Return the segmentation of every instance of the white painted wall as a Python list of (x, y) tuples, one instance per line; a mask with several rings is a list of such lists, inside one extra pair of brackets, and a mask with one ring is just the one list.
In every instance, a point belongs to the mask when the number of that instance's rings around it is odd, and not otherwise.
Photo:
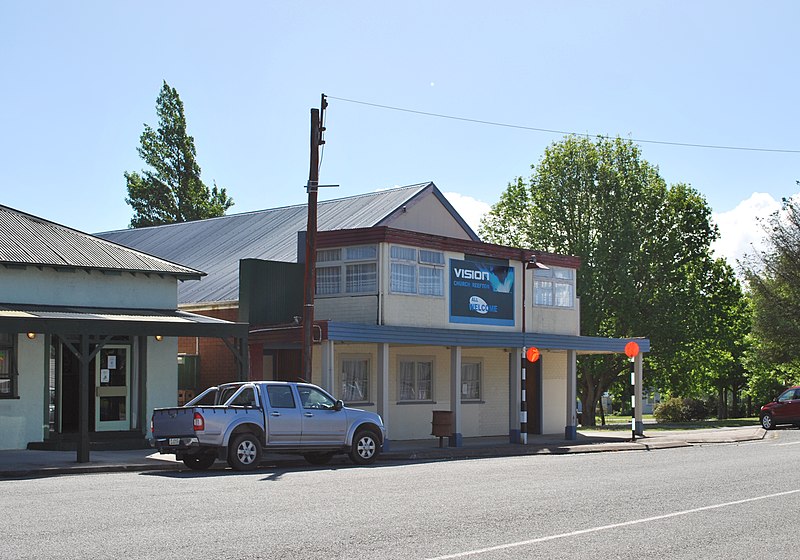
[(44, 337), (40, 335), (33, 342), (24, 335), (18, 335), (18, 389), (19, 399), (0, 399), (0, 449), (24, 449), (29, 441), (43, 441), (44, 430), (45, 406), (50, 404), (45, 402), (44, 394), (45, 386), (45, 372), (44, 359), (45, 353)]
[[(431, 438), (433, 410), (450, 410), (450, 350), (444, 347), (426, 346), (390, 346), (389, 357), (389, 412), (387, 423), (389, 438), (395, 440), (424, 439)], [(479, 359), (483, 364), (483, 403), (462, 403), (462, 437), (508, 435), (508, 390), (508, 353), (502, 349), (465, 348), (462, 353), (462, 360)], [(434, 360), (433, 403), (398, 404), (399, 387), (397, 374), (401, 357), (415, 357)], [(357, 404), (352, 406), (377, 412), (377, 344), (334, 344), (334, 397), (339, 397), (341, 382), (341, 361), (344, 356), (368, 356), (370, 360), (370, 405)], [(313, 383), (321, 384), (321, 352), (315, 352), (313, 358)]]
[(461, 226), (445, 208), (435, 196), (428, 196), (422, 200), (408, 206), (406, 212), (396, 215), (388, 225), (393, 228), (420, 232), (429, 234), (438, 235), (461, 239), (471, 239)]
[(33, 266), (22, 269), (0, 268), (0, 291), (3, 303), (11, 303), (92, 307), (107, 307), (149, 309), (177, 309), (177, 281), (174, 277), (125, 273), (118, 275), (104, 274), (98, 271), (75, 270), (71, 272), (60, 272), (52, 268), (39, 269)]
[(329, 319), (337, 321), (365, 324), (376, 324), (378, 313), (378, 295), (366, 295), (362, 296), (315, 297), (314, 308), (314, 320), (322, 320)]
[(410, 326), (422, 328), (450, 328), (464, 330), (511, 332), (521, 330), (522, 296), (522, 264), (516, 261), (509, 264), (514, 268), (515, 280), (514, 294), (515, 298), (515, 326), (505, 326), (459, 323), (450, 323), (450, 288), (449, 283), (450, 259), (464, 260), (464, 253), (444, 252), (445, 263), (444, 270), (444, 293), (442, 297), (424, 296), (412, 294), (399, 294), (391, 292), (391, 273), (390, 244), (382, 244), (380, 253), (383, 257), (380, 267), (380, 288), (382, 292), (382, 324), (397, 326)]
[(146, 434), (149, 439), (152, 435), (149, 426), (153, 408), (162, 407), (177, 407), (178, 371), (177, 357), (178, 349), (178, 339), (173, 337), (165, 337), (160, 343), (152, 337), (147, 337), (147, 377), (144, 392), (146, 417), (142, 419), (142, 425), (146, 430)]

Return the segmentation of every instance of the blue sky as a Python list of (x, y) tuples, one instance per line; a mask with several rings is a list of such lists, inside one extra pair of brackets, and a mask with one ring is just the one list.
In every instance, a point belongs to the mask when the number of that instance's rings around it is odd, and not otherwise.
[[(555, 2), (369, 2), (37, 1), (7, 0), (0, 4), (0, 44), (4, 79), (0, 94), (0, 150), (3, 174), (1, 203), (90, 233), (125, 228), (130, 220), (123, 173), (144, 168), (136, 152), (144, 122), (156, 126), (155, 103), (163, 79), (176, 88), (185, 104), (189, 132), (195, 139), (204, 181), (226, 187), (238, 212), (302, 203), (306, 200), (310, 108), (319, 106), (320, 94), (415, 110), (530, 127), (658, 141), (798, 150), (797, 26), (800, 4), (793, 2), (677, 1)], [(322, 200), (396, 186), (433, 180), (472, 224), (516, 176), (530, 174), (530, 167), (560, 135), (427, 117), (330, 99), (321, 182), (342, 186), (321, 192)], [(753, 215), (774, 210), (781, 198), (795, 194), (800, 173), (800, 154), (679, 147), (641, 142), (644, 158), (658, 166), (668, 183), (688, 182), (707, 197), (728, 245), (719, 251), (735, 255), (756, 236)]]

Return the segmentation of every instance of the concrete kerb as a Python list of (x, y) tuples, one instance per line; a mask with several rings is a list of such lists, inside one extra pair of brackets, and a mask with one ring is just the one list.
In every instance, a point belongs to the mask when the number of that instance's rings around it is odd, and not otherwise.
[[(759, 426), (747, 427), (665, 432), (652, 431), (634, 442), (622, 433), (580, 430), (577, 440), (565, 440), (551, 436), (539, 436), (530, 439), (527, 445), (508, 443), (507, 438), (465, 438), (463, 447), (438, 447), (436, 438), (406, 442), (390, 442), (389, 448), (379, 458), (380, 462), (425, 461), (538, 455), (551, 455), (629, 451), (646, 451), (718, 443), (734, 443), (762, 440), (767, 433)], [(75, 462), (75, 452), (17, 450), (13, 451), (0, 451), (0, 478), (31, 478), (73, 474), (119, 472), (186, 470), (185, 466), (170, 456), (160, 456), (153, 450), (119, 451), (94, 451), (91, 455), (91, 462), (83, 464)], [(279, 463), (298, 460), (283, 458)]]

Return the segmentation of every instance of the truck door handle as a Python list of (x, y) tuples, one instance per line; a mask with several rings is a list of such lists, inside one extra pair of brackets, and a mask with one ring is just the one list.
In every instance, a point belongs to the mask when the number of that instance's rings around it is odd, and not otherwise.
[(304, 415), (306, 417), (312, 417), (314, 416), (313, 413), (309, 412), (305, 412)]
[(278, 412), (273, 412), (272, 411), (271, 416), (275, 417), (279, 417), (281, 414)]

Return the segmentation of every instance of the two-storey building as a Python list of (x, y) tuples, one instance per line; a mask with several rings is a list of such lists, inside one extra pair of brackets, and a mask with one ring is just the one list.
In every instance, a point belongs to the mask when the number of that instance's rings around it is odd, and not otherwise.
[[(430, 437), (433, 411), (452, 411), (451, 445), (460, 445), (463, 437), (507, 435), (516, 442), (522, 428), (529, 433), (561, 433), (574, 438), (576, 427), (576, 360), (578, 353), (621, 352), (628, 341), (581, 336), (576, 273), (580, 265), (578, 258), (483, 243), (431, 182), (319, 203), (314, 318), (313, 380), (350, 404), (381, 413), (393, 440)], [(104, 238), (208, 272), (208, 279), (180, 291), (180, 304), (185, 310), (249, 322), (250, 378), (255, 379), (296, 379), (301, 373), (304, 246), (307, 206), (300, 205), (187, 223), (99, 234)], [(181, 343), (184, 362), (199, 363), (199, 388), (235, 378), (229, 360), (221, 362), (219, 349), (188, 338)], [(536, 348), (540, 359), (531, 363), (523, 358), (527, 349)], [(638, 339), (641, 351), (649, 351), (648, 340)]]

